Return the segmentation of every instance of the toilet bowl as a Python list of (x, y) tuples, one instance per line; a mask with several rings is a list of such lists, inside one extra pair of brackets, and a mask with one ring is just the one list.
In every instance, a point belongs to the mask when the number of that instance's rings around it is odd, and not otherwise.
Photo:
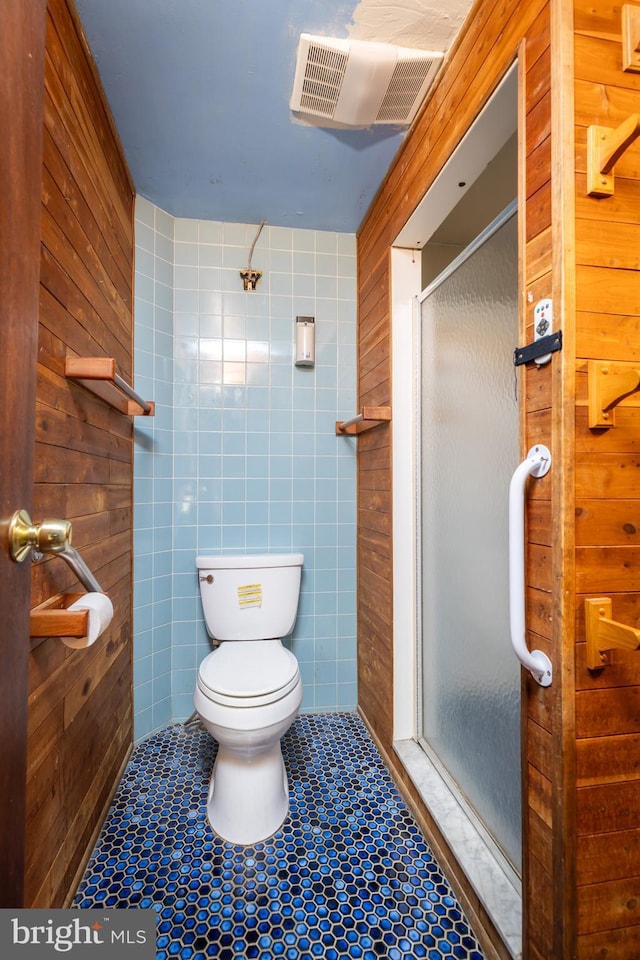
[(249, 845), (268, 838), (279, 829), (287, 815), (289, 805), (287, 776), (282, 756), (280, 739), (292, 724), (302, 701), (302, 683), (296, 658), (280, 641), (294, 629), (303, 559), (302, 554), (196, 557), (207, 632), (219, 645), (200, 663), (193, 703), (207, 731), (218, 741), (218, 751), (212, 772), (207, 803), (208, 819), (215, 833), (233, 843)]

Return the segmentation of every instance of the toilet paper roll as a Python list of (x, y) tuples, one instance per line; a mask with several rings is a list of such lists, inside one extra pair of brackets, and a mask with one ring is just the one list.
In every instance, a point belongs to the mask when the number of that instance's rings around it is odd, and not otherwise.
[(87, 636), (80, 638), (62, 638), (63, 642), (69, 647), (76, 649), (84, 648), (93, 644), (109, 625), (112, 619), (114, 611), (112, 602), (106, 594), (95, 592), (85, 594), (69, 607), (68, 611), (88, 611), (88, 623)]

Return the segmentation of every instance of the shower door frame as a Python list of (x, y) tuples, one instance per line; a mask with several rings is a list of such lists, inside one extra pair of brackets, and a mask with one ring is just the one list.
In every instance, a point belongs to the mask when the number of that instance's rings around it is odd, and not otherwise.
[[(420, 426), (417, 388), (419, 319), (418, 299), (422, 291), (420, 250), (460, 197), (459, 182), (466, 179), (475, 163), (476, 177), (516, 130), (521, 151), (521, 101), (520, 62), (516, 60), (398, 235), (390, 250), (392, 390), (393, 425), (392, 444), (393, 503), (393, 639), (394, 690), (393, 707), (393, 748), (455, 860), (513, 958), (522, 952), (522, 889), (520, 880), (494, 843), (487, 843), (488, 835), (471, 809), (465, 809), (453, 791), (446, 771), (429, 758), (418, 742), (418, 681), (417, 648), (420, 618), (421, 586), (417, 577), (420, 529), (417, 508)], [(518, 213), (519, 249), (523, 243), (523, 226)]]
[[(422, 588), (423, 574), (421, 539), (423, 535), (421, 498), (422, 484), (421, 458), (422, 454), (422, 403), (419, 371), (416, 371), (416, 429), (419, 452), (415, 467), (416, 498), (414, 506), (417, 534), (420, 539), (416, 554), (416, 579), (418, 586), (416, 594), (417, 611), (416, 652), (416, 740), (464, 811), (469, 820), (482, 837), (485, 844), (515, 887), (520, 884), (520, 877), (473, 807), (466, 799), (445, 765), (427, 739), (423, 726), (424, 695), (423, 636), (421, 627), (423, 610)], [(422, 317), (421, 312), (423, 303), (486, 243), (518, 213), (518, 200), (514, 200), (424, 289), (416, 299), (415, 355), (417, 360), (422, 356)], [(511, 657), (510, 643), (506, 654)], [(513, 466), (517, 466), (517, 459)]]

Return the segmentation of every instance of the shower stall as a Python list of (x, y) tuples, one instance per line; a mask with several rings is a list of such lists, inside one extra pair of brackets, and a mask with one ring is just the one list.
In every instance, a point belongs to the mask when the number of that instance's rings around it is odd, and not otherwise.
[(509, 588), (513, 539), (509, 532), (510, 486), (521, 459), (518, 375), (514, 353), (522, 342), (521, 322), (529, 309), (519, 279), (523, 226), (518, 215), (517, 69), (514, 64), (398, 235), (392, 251), (393, 497), (393, 633), (394, 693), (393, 748), (456, 862), (455, 872), (485, 909), (513, 958), (522, 952), (521, 667), (512, 646)]

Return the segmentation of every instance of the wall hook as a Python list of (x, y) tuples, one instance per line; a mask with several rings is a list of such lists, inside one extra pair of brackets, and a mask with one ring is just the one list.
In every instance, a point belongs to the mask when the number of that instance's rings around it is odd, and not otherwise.
[(630, 650), (636, 650), (640, 648), (640, 630), (618, 622), (611, 619), (612, 609), (612, 600), (608, 598), (591, 598), (585, 600), (586, 652), (586, 664), (588, 669), (592, 670), (599, 669), (609, 664), (608, 651), (615, 647)]
[(640, 134), (640, 114), (631, 114), (617, 129), (592, 124), (587, 130), (587, 195), (599, 198), (612, 196), (614, 192), (614, 177), (613, 170), (615, 163)]
[(640, 365), (623, 362), (590, 360), (588, 364), (588, 428), (607, 428), (615, 426), (615, 407), (628, 396), (640, 390)]

